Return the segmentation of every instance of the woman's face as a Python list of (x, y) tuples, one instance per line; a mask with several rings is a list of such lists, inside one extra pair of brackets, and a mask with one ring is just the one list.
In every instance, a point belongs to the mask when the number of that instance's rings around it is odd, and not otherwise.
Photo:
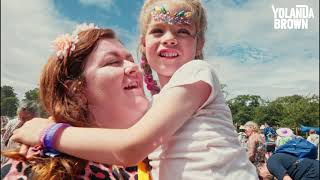
[(142, 74), (137, 65), (135, 64), (131, 55), (117, 39), (105, 39), (98, 40), (96, 47), (87, 58), (84, 72), (84, 76), (86, 80), (86, 88), (85, 93), (87, 97), (90, 111), (100, 127), (113, 128), (127, 128), (133, 125), (144, 114), (148, 107), (148, 101), (145, 96), (143, 89), (142, 78)]
[(248, 138), (252, 133), (253, 131), (253, 128), (250, 126), (246, 126), (245, 129), (245, 133)]

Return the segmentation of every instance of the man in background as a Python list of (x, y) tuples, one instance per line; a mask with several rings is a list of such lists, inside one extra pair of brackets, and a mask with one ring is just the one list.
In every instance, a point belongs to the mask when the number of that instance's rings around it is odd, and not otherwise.
[[(14, 130), (22, 126), (25, 122), (30, 120), (33, 118), (38, 116), (39, 108), (38, 104), (36, 102), (32, 101), (24, 100), (19, 106), (17, 112), (17, 117), (8, 121), (8, 122), (4, 129), (5, 129), (5, 131), (2, 137), (2, 141), (3, 145), (1, 148), (1, 150), (13, 149), (18, 147), (18, 144), (15, 142), (10, 140)], [(1, 158), (1, 164), (5, 162), (5, 160), (2, 155)]]
[(319, 151), (319, 135), (317, 134), (315, 129), (310, 129), (309, 134), (309, 136), (307, 138), (308, 141), (312, 143), (317, 147), (318, 155), (317, 159), (319, 160), (320, 155), (318, 154), (320, 154)]
[(316, 133), (315, 129), (310, 129), (308, 138), (307, 139), (308, 141), (312, 143), (316, 146), (320, 145), (319, 144), (319, 135), (317, 134)]

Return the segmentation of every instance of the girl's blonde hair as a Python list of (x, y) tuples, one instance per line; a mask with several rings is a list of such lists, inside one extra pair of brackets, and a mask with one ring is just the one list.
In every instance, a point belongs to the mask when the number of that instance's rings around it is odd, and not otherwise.
[[(196, 36), (199, 40), (204, 42), (205, 38), (205, 34), (207, 27), (207, 19), (205, 10), (202, 5), (200, 0), (146, 0), (144, 3), (142, 8), (140, 12), (139, 24), (140, 34), (140, 38), (144, 38), (146, 35), (147, 29), (149, 24), (151, 20), (151, 12), (155, 5), (163, 2), (163, 3), (167, 2), (168, 3), (174, 3), (186, 9), (187, 10), (192, 12), (192, 21), (195, 22), (196, 32)], [(141, 44), (141, 40), (138, 49), (141, 56), (141, 58), (144, 62), (142, 68), (144, 72), (145, 76), (153, 77), (152, 76), (151, 72), (152, 72), (145, 55), (145, 53), (143, 49)], [(149, 89), (153, 95), (154, 94), (159, 90), (157, 89), (159, 89), (156, 84), (157, 83), (152, 83), (153, 87)], [(202, 48), (201, 48), (195, 57), (195, 59), (204, 59), (203, 55)]]

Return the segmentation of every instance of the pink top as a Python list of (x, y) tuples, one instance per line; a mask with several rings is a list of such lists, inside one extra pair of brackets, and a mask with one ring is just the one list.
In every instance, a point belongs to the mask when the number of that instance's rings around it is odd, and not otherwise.
[[(137, 179), (137, 167), (130, 167), (126, 168), (122, 167), (113, 168), (113, 166), (103, 164), (90, 161), (89, 160), (83, 172), (85, 174), (79, 174), (76, 179), (90, 180), (91, 179), (107, 179), (116, 180), (120, 179), (129, 180), (133, 180)], [(1, 166), (1, 179), (6, 180), (11, 180), (22, 179), (20, 180), (32, 179), (32, 174), (30, 165), (18, 160), (8, 159), (10, 160)], [(26, 157), (37, 156), (41, 156), (43, 151), (42, 151), (41, 147), (34, 147), (29, 149)]]

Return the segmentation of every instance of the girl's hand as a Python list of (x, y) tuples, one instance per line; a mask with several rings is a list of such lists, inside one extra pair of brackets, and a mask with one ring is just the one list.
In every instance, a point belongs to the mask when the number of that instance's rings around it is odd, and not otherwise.
[(43, 130), (48, 127), (54, 123), (55, 123), (52, 118), (47, 119), (39, 118), (33, 118), (32, 120), (25, 122), (23, 126), (20, 128), (13, 131), (13, 134), (11, 138), (12, 140), (17, 142), (23, 144), (31, 146), (39, 145), (40, 144), (39, 139), (39, 137), (42, 131)]

